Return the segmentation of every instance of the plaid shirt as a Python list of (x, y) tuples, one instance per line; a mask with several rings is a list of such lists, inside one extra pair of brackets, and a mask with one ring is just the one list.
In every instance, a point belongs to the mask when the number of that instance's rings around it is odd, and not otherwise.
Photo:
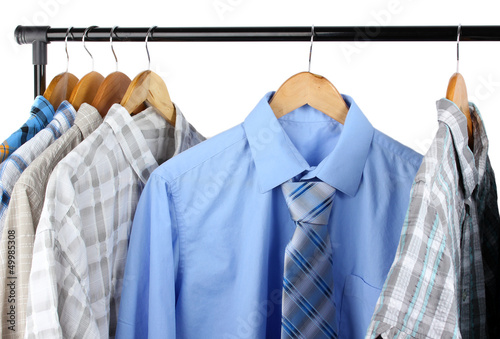
[(6, 212), (9, 204), (11, 194), (14, 186), (21, 174), (35, 158), (39, 155), (50, 145), (73, 125), (76, 113), (73, 107), (67, 101), (63, 101), (60, 105), (56, 113), (48, 125), (27, 142), (21, 146), (4, 161), (0, 166), (0, 187), (2, 190), (2, 195), (0, 207), (0, 235), (5, 221)]
[(439, 129), (413, 183), (411, 200), (395, 259), (379, 299), (366, 338), (462, 338), (489, 338), (498, 338), (499, 306), (500, 218), (498, 212), (495, 181), (488, 157), (488, 142), (485, 130), (477, 108), (471, 103), (470, 110), (474, 128), (474, 153), (469, 149), (466, 118), (456, 105), (447, 99), (437, 101)]
[(34, 135), (45, 127), (52, 119), (54, 115), (54, 109), (47, 99), (42, 96), (37, 96), (32, 106), (29, 119), (20, 129), (15, 132), (0, 145), (0, 164), (11, 154), (27, 141), (31, 139)]
[(200, 142), (204, 139), (185, 119), (177, 107), (176, 128), (168, 124), (152, 107), (132, 117), (122, 106), (115, 103), (107, 114), (102, 125), (57, 165), (49, 180), (44, 206), (35, 239), (32, 266), (29, 282), (26, 336), (30, 338), (104, 338), (114, 335), (115, 331), (130, 231), (137, 202), (144, 186), (153, 170), (170, 157)]
[[(46, 188), (49, 177), (56, 165), (74, 148), (85, 138), (89, 135), (101, 124), (103, 119), (97, 110), (84, 102), (79, 109), (73, 126), (33, 161), (20, 177), (14, 187), (5, 221), (0, 249), (0, 301), (1, 321), (4, 326), (0, 326), (0, 335), (4, 338), (23, 338), (25, 330), (28, 283), (32, 260), (34, 237), (44, 202)], [(15, 287), (15, 298), (10, 297), (10, 287), (13, 283)], [(11, 306), (15, 307), (14, 320), (9, 313)], [(14, 254), (9, 261), (9, 249), (11, 252), (14, 245)]]

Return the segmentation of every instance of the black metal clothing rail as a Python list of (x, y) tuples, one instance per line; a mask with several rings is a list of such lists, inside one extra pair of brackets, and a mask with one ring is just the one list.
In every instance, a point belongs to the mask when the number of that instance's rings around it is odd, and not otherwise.
[[(294, 27), (288, 27), (157, 27), (151, 33), (148, 41), (192, 41), (203, 42), (226, 41), (309, 41), (311, 37), (311, 27), (306, 26)], [(457, 26), (319, 26), (314, 28), (314, 41), (457, 41)], [(35, 75), (35, 96), (45, 92), (47, 55), (47, 44), (52, 42), (65, 41), (67, 28), (52, 28), (48, 26), (18, 26), (15, 31), (16, 41), (20, 44), (33, 44), (33, 60)], [(461, 26), (460, 41), (500, 41), (500, 26)], [(117, 27), (114, 31), (113, 41), (145, 41), (149, 27)], [(88, 31), (85, 41), (102, 41), (109, 42), (111, 27), (97, 27)], [(67, 41), (81, 41), (86, 28), (73, 28), (68, 37)]]

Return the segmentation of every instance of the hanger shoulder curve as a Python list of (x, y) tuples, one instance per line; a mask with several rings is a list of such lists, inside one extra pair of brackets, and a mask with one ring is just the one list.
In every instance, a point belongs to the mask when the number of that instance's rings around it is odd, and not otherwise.
[(99, 87), (92, 102), (92, 106), (104, 117), (108, 111), (111, 106), (116, 103), (120, 103), (126, 92), (132, 80), (126, 74), (117, 71), (110, 74), (106, 77)]
[(98, 72), (92, 71), (84, 76), (77, 84), (71, 94), (70, 102), (77, 111), (82, 103), (92, 103), (96, 93), (99, 87), (102, 83), (104, 81), (104, 77)]
[(270, 105), (277, 118), (279, 118), (292, 111), (306, 104), (311, 106), (343, 124), (347, 115), (348, 108), (340, 93), (330, 81), (324, 77), (310, 72), (301, 72), (294, 75), (285, 81), (276, 92), (270, 101)]
[(175, 108), (172, 102), (166, 85), (162, 78), (157, 74), (149, 70), (140, 73), (133, 79), (121, 101), (121, 105), (131, 114), (135, 112), (137, 108), (144, 103), (147, 103), (152, 106), (173, 126), (175, 126)]
[(447, 99), (455, 103), (466, 117), (467, 119), (467, 127), (469, 142), (472, 142), (473, 137), (472, 128), (472, 122), (470, 114), (468, 98), (466, 85), (463, 76), (459, 73), (454, 73), (450, 79), (447, 89), (446, 96)]
[(73, 90), (77, 84), (79, 80), (76, 76), (68, 72), (64, 72), (54, 77), (45, 91), (43, 95), (51, 104), (54, 108), (54, 110), (58, 108), (62, 101), (69, 100)]

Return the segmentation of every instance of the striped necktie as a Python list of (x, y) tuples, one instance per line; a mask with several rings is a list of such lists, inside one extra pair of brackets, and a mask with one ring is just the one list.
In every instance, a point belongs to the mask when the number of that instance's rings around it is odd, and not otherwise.
[(336, 189), (323, 182), (286, 182), (281, 187), (293, 220), (296, 224), (296, 228), (292, 238), (286, 248), (285, 254), (283, 287), (281, 339), (296, 338), (312, 339), (321, 338), (337, 338), (338, 334), (336, 326), (334, 297), (333, 292), (333, 258), (327, 224), (330, 214), (333, 200)]

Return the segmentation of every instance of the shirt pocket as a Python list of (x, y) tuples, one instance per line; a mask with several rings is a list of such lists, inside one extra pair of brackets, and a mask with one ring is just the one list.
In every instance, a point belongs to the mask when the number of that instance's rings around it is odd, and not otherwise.
[(342, 299), (340, 321), (339, 338), (347, 338), (351, 339), (364, 338), (376, 305), (381, 289), (373, 286), (365, 282), (361, 277), (354, 275), (349, 275), (346, 279)]

